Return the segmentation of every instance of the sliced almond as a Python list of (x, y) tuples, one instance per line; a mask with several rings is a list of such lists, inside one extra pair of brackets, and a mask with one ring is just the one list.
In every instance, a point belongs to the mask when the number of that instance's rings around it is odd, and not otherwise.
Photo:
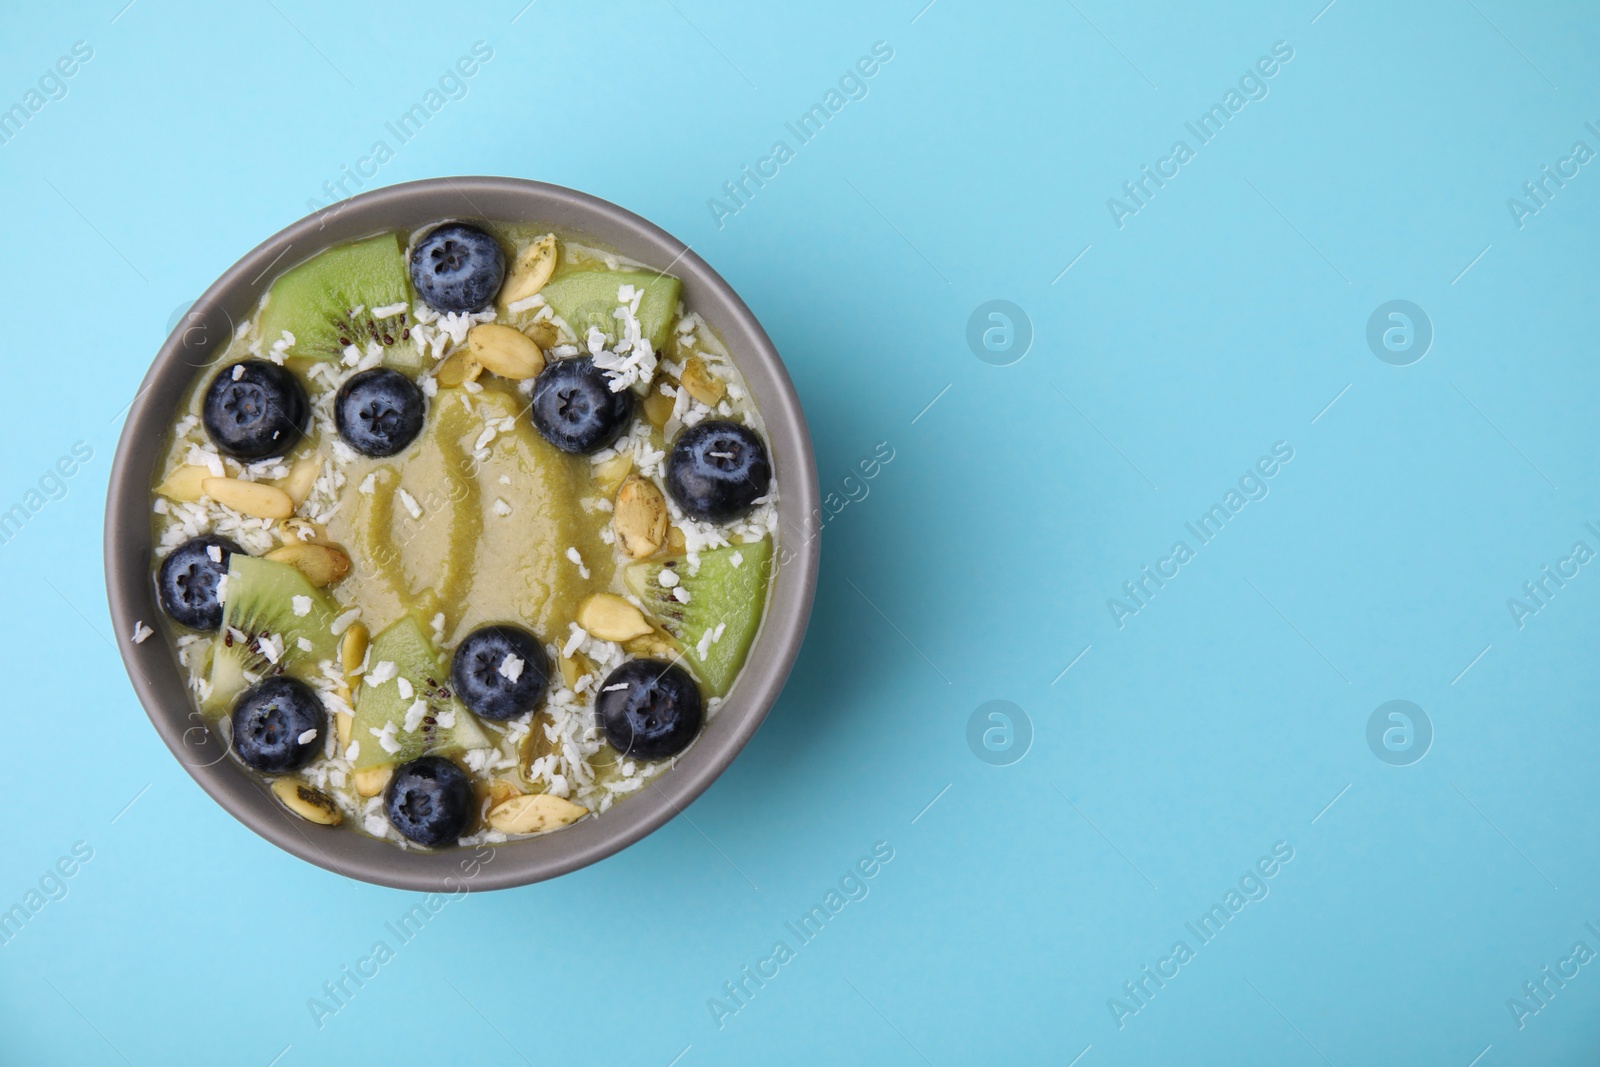
[(212, 477), (210, 469), (202, 466), (182, 466), (173, 471), (156, 489), (158, 493), (171, 499), (186, 502), (197, 502), (203, 494), (203, 482)]
[(343, 816), (335, 802), (326, 795), (294, 778), (280, 778), (272, 783), (271, 789), (286, 808), (307, 821), (322, 825), (337, 825), (342, 822)]
[(335, 719), (336, 733), (339, 752), (342, 753), (349, 748), (353, 726), (353, 717), (351, 713), (341, 711), (336, 714)]
[(546, 319), (541, 319), (524, 328), (524, 332), (528, 335), (541, 350), (547, 350), (559, 342), (559, 332), (553, 321)]
[(575, 690), (578, 680), (584, 675), (591, 672), (586, 661), (579, 655), (561, 657), (559, 665), (563, 683), (568, 690)]
[(674, 406), (674, 399), (661, 393), (657, 390), (651, 392), (642, 403), (647, 418), (655, 427), (662, 428), (671, 416)]
[(299, 507), (307, 499), (323, 467), (323, 459), (320, 453), (314, 453), (297, 461), (279, 485), (292, 501), (295, 507)]
[(328, 536), (326, 528), (319, 524), (296, 516), (279, 522), (276, 533), (284, 545), (309, 544), (327, 545), (332, 543)]
[(366, 625), (357, 620), (346, 630), (341, 642), (341, 668), (347, 680), (351, 681), (366, 656), (369, 640), (369, 632)]
[(598, 486), (608, 497), (616, 492), (632, 469), (633, 456), (631, 451), (617, 453), (618, 454), (592, 467), (592, 474)]
[(512, 327), (496, 324), (481, 324), (472, 328), (467, 337), (472, 358), (488, 371), (511, 380), (523, 380), (535, 377), (543, 370), (545, 363), (544, 355), (532, 339)]
[(612, 521), (618, 548), (633, 559), (644, 559), (654, 554), (667, 542), (668, 512), (664, 496), (654, 483), (635, 474), (630, 474), (624, 481), (618, 491), (614, 503)]
[(543, 726), (539, 720), (535, 719), (529, 732), (523, 739), (520, 745), (520, 771), (525, 779), (530, 778), (530, 769), (533, 763), (548, 755), (559, 754), (562, 750), (562, 743), (559, 739), (552, 741), (547, 737)]
[(203, 494), (222, 505), (244, 514), (261, 518), (286, 519), (292, 515), (295, 506), (291, 498), (283, 490), (267, 484), (242, 481), (231, 478), (207, 477), (201, 483)]
[(363, 797), (375, 796), (383, 791), (393, 774), (393, 765), (385, 764), (355, 771), (353, 775), (354, 786), (358, 794)]
[(587, 809), (565, 799), (548, 794), (530, 794), (511, 798), (491, 809), (488, 814), (488, 822), (493, 829), (510, 834), (526, 834), (542, 832), (570, 824), (587, 814)]
[(307, 544), (290, 544), (266, 553), (266, 559), (290, 564), (298, 569), (316, 586), (324, 587), (339, 581), (349, 572), (351, 565), (350, 559), (341, 549), (329, 545)]
[(497, 779), (489, 785), (490, 806), (497, 806), (516, 796), (522, 795), (522, 790), (514, 783), (504, 779)]
[(621, 643), (651, 632), (652, 627), (645, 620), (639, 609), (621, 597), (611, 593), (599, 593), (588, 597), (580, 607), (577, 620), (579, 625), (591, 635), (603, 640)]
[(682, 529), (676, 526), (670, 526), (668, 533), (667, 547), (672, 554), (683, 554), (686, 550), (686, 541)]
[(726, 384), (721, 378), (712, 374), (704, 360), (697, 356), (687, 359), (680, 380), (682, 387), (696, 400), (713, 408), (726, 395)]
[(558, 255), (556, 238), (553, 234), (540, 237), (520, 253), (501, 295), (502, 302), (508, 305), (538, 293), (549, 281), (557, 264)]
[(482, 372), (482, 367), (473, 356), (470, 349), (462, 347), (444, 360), (438, 367), (435, 373), (435, 379), (441, 386), (456, 387), (467, 381), (476, 381)]
[(624, 650), (634, 655), (662, 659), (670, 659), (678, 654), (679, 649), (671, 639), (659, 631), (654, 631), (624, 643)]

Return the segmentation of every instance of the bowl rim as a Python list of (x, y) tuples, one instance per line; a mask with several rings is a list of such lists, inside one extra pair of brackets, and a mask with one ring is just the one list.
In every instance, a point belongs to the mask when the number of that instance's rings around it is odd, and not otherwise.
[[(750, 309), (727, 282), (688, 245), (653, 223), (607, 200), (566, 187), (513, 177), (467, 176), (423, 179), (365, 191), (298, 220), (254, 247), (209, 286), (164, 341), (129, 407), (109, 476), (104, 533), (104, 561), (109, 610), (122, 658), (135, 693), (162, 740), (199, 786), (240, 823), (288, 853), (341, 876), (398, 889), (451, 894), (516, 887), (559, 876), (610, 856), (658, 829), (702, 794), (748, 743), (775, 702), (799, 652), (812, 606), (821, 550), (811, 519), (820, 507), (814, 456), (803, 411), (782, 359)], [(187, 693), (174, 652), (158, 628), (155, 641), (134, 642), (135, 625), (159, 614), (151, 574), (151, 484), (178, 397), (227, 345), (237, 315), (249, 316), (270, 278), (333, 244), (385, 230), (407, 231), (452, 218), (504, 223), (523, 221), (581, 233), (683, 281), (685, 303), (714, 326), (732, 352), (761, 413), (781, 493), (775, 550), (781, 561), (769, 586), (764, 618), (737, 682), (692, 749), (635, 795), (556, 833), (477, 849), (411, 850), (343, 829), (327, 834), (286, 811), (260, 779), (230, 758), (218, 732), (207, 728)], [(297, 245), (306, 253), (278, 266)]]

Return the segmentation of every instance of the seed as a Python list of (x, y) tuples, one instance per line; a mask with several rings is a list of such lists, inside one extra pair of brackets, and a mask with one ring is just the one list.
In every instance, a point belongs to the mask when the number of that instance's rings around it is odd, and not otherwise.
[(616, 492), (632, 469), (633, 456), (631, 451), (622, 452), (592, 468), (592, 473), (598, 487), (608, 496)]
[(208, 467), (199, 466), (182, 466), (173, 471), (157, 488), (157, 492), (171, 499), (186, 502), (197, 502), (203, 494), (202, 483), (212, 476)]
[(231, 478), (207, 477), (201, 483), (202, 492), (218, 503), (246, 515), (272, 519), (287, 519), (294, 513), (295, 504), (289, 495), (279, 488), (260, 483), (246, 482)]
[(686, 550), (686, 542), (682, 530), (676, 526), (671, 526), (668, 532), (668, 548), (672, 554), (683, 554)]
[(566, 688), (575, 691), (578, 680), (589, 671), (585, 661), (575, 654), (574, 656), (563, 656), (560, 661), (560, 670), (563, 682)]
[(674, 399), (654, 390), (643, 402), (646, 418), (657, 428), (661, 428), (671, 416), (674, 406)]
[(511, 380), (523, 380), (535, 377), (543, 370), (545, 363), (544, 355), (532, 339), (512, 327), (494, 324), (481, 324), (470, 330), (467, 339), (472, 356), (485, 370)]
[(647, 623), (639, 610), (622, 597), (608, 593), (599, 593), (588, 597), (580, 607), (577, 621), (582, 628), (593, 636), (605, 641), (624, 642), (651, 632), (652, 627)]
[(557, 263), (557, 248), (556, 239), (553, 234), (544, 236), (535, 241), (519, 255), (510, 278), (506, 283), (501, 295), (502, 302), (508, 305), (538, 293), (551, 278)]
[(272, 791), (286, 808), (307, 821), (322, 825), (339, 825), (344, 817), (333, 800), (321, 792), (293, 778), (279, 778), (271, 784)]
[(314, 453), (297, 461), (291, 469), (288, 475), (281, 481), (280, 486), (298, 508), (307, 499), (322, 469), (323, 459), (320, 453)]
[[(353, 726), (353, 715), (347, 712), (337, 712), (335, 721), (337, 741), (340, 753), (348, 749), (350, 743)], [(349, 691), (347, 689), (342, 691), (343, 698), (349, 703)]]
[(542, 350), (546, 350), (555, 345), (559, 339), (559, 333), (554, 323), (547, 319), (540, 319), (523, 330)]
[(277, 528), (277, 533), (280, 540), (284, 545), (307, 544), (331, 545), (326, 528), (319, 524), (297, 517), (292, 517), (280, 522)]
[(513, 783), (504, 779), (497, 779), (490, 784), (489, 793), (491, 806), (496, 806), (522, 793), (521, 789)]
[(351, 624), (343, 636), (341, 646), (341, 667), (347, 679), (352, 679), (364, 660), (368, 648), (369, 632), (366, 625), (358, 621)]
[(666, 543), (668, 522), (667, 506), (663, 495), (653, 482), (634, 474), (627, 477), (616, 494), (612, 519), (617, 545), (625, 554), (634, 559), (644, 559), (656, 553)]
[(365, 797), (375, 796), (383, 791), (393, 774), (393, 767), (390, 763), (356, 771), (353, 776), (354, 784), (358, 795)]
[(690, 357), (686, 362), (680, 381), (683, 388), (696, 400), (712, 408), (722, 399), (726, 392), (726, 386), (723, 380), (710, 372), (704, 360), (699, 357)]
[(349, 572), (351, 565), (349, 557), (339, 548), (332, 545), (307, 544), (287, 545), (267, 553), (264, 558), (277, 562), (287, 563), (297, 568), (316, 586), (324, 587), (339, 581)]
[(510, 834), (523, 834), (538, 833), (569, 824), (587, 814), (587, 808), (550, 794), (530, 794), (513, 797), (492, 808), (488, 814), (488, 822), (493, 829)]
[(678, 654), (678, 647), (665, 635), (658, 631), (652, 632), (627, 642), (624, 646), (625, 650), (634, 655), (663, 659), (670, 659)]
[(460, 386), (464, 381), (476, 381), (484, 368), (473, 358), (469, 349), (459, 349), (441, 363), (434, 376), (440, 385), (448, 387)]

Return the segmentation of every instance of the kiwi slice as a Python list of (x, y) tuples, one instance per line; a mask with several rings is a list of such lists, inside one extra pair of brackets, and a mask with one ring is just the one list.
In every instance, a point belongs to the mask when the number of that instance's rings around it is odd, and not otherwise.
[(618, 336), (619, 324), (612, 312), (620, 305), (618, 294), (621, 285), (631, 285), (644, 291), (637, 314), (642, 335), (649, 339), (655, 352), (661, 352), (668, 342), (680, 295), (681, 283), (676, 277), (643, 271), (582, 270), (566, 274), (548, 283), (540, 292), (545, 300), (582, 341), (591, 325), (597, 326), (606, 337), (613, 340)]
[[(376, 636), (368, 648), (366, 674), (357, 685), (352, 737), (360, 746), (355, 766), (357, 770), (385, 764), (406, 762), (421, 756), (490, 746), (491, 742), (472, 715), (450, 692), (450, 663), (435, 649), (419, 619), (408, 613)], [(399, 750), (388, 752), (372, 731), (382, 733), (391, 722), (394, 726), (391, 735)], [(426, 704), (421, 717), (409, 733), (405, 728), (408, 714), (417, 700)], [(367, 684), (369, 680), (392, 670), (394, 675), (378, 685)], [(449, 721), (453, 715), (453, 725), (443, 726), (440, 720)], [(402, 695), (407, 687), (412, 695)]]
[[(403, 243), (399, 234), (386, 234), (333, 247), (288, 271), (273, 282), (259, 323), (263, 345), (271, 347), (287, 331), (295, 339), (286, 352), (287, 356), (322, 361), (339, 361), (347, 347), (353, 344), (365, 354), (369, 342), (375, 341), (386, 350), (385, 363), (403, 370), (421, 369), (420, 354), (409, 341), (411, 293)], [(404, 309), (383, 317), (374, 315), (375, 309), (385, 309), (402, 304)]]
[[(715, 696), (725, 695), (739, 672), (762, 617), (771, 552), (771, 539), (700, 552), (698, 572), (691, 576), (686, 557), (629, 564), (624, 571), (624, 582), (655, 621), (682, 645), (685, 662)], [(670, 587), (660, 583), (660, 575), (669, 569), (678, 579)], [(673, 589), (682, 588), (689, 594), (687, 603), (679, 602)], [(722, 625), (721, 637), (713, 641), (705, 639)]]
[[(320, 661), (335, 659), (337, 641), (330, 629), (340, 609), (295, 566), (236, 553), (231, 556), (222, 594), (224, 613), (222, 628), (214, 640), (209, 679), (212, 688), (203, 705), (206, 711), (219, 711), (230, 707), (236, 695), (264, 676), (286, 672), (301, 674), (313, 672)], [(296, 611), (309, 605), (303, 615)]]

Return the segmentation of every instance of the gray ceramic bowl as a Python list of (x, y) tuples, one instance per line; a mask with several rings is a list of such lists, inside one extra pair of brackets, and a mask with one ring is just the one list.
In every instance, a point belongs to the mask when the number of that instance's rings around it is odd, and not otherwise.
[[(807, 519), (819, 506), (814, 460), (802, 410), (777, 351), (751, 312), (725, 281), (688, 247), (658, 227), (606, 201), (558, 186), (511, 178), (463, 177), (418, 181), (364, 193), (291, 225), (250, 252), (205, 292), (161, 349), (131, 406), (111, 473), (105, 532), (105, 562), (111, 615), (133, 686), (162, 739), (204, 790), (247, 827), (288, 852), (338, 874), (399, 889), (448, 892), (504, 888), (541, 881), (600, 860), (649, 834), (691, 803), (740, 752), (773, 704), (798, 653), (812, 604), (819, 553)], [(484, 850), (408, 851), (350, 830), (313, 826), (286, 812), (261, 782), (229, 756), (222, 738), (192, 708), (175, 655), (159, 634), (138, 645), (129, 640), (137, 622), (159, 618), (152, 580), (151, 489), (155, 465), (181, 395), (226, 343), (235, 323), (248, 317), (276, 274), (332, 244), (383, 230), (408, 231), (445, 218), (520, 221), (577, 231), (633, 259), (681, 277), (685, 303), (704, 317), (727, 342), (765, 420), (781, 498), (779, 559), (765, 617), (742, 674), (716, 718), (676, 766), (606, 812), (557, 832)]]

